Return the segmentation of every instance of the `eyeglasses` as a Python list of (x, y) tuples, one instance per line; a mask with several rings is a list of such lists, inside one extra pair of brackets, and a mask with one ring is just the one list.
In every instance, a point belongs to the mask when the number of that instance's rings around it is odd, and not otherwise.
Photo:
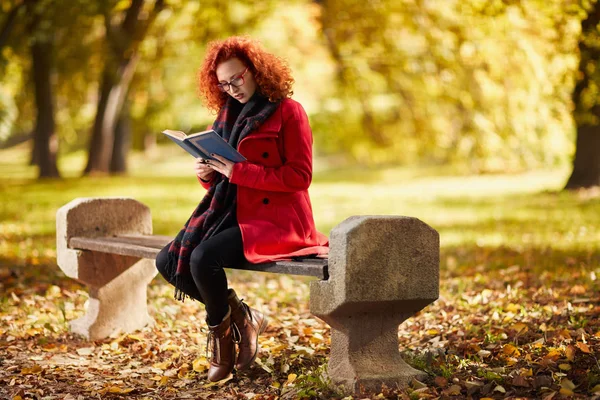
[(244, 76), (247, 71), (248, 71), (248, 66), (241, 75), (233, 79), (229, 82), (224, 83), (220, 83), (217, 85), (220, 90), (224, 92), (232, 90), (232, 86), (236, 88), (242, 86), (245, 82)]

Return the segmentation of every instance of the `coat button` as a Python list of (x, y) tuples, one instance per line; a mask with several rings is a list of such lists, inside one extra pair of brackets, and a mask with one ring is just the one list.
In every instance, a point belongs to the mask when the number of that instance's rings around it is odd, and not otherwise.
[(269, 200), (268, 198), (264, 198), (263, 200), (263, 204), (265, 204), (265, 205), (269, 204)]
[(268, 158), (269, 154), (268, 152), (264, 152), (262, 155), (263, 158)]

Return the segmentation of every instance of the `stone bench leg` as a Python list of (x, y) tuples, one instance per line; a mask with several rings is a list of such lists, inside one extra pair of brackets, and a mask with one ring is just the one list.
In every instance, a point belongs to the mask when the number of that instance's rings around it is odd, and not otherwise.
[(83, 198), (74, 200), (57, 211), (57, 263), (66, 275), (87, 285), (89, 289), (88, 307), (84, 316), (71, 322), (71, 330), (91, 340), (106, 338), (115, 331), (130, 332), (140, 329), (153, 322), (147, 310), (147, 286), (157, 273), (153, 260), (89, 251), (74, 250), (67, 247), (70, 237), (81, 236), (86, 237), (137, 234), (152, 235), (152, 224), (150, 210), (143, 204), (132, 199), (120, 198), (105, 198), (87, 199)]
[(407, 365), (400, 356), (398, 342), (398, 326), (405, 320), (438, 298), (439, 292), (439, 235), (432, 228), (415, 218), (384, 216), (361, 216), (349, 218), (332, 230), (330, 237), (329, 280), (311, 282), (310, 305), (311, 312), (331, 325), (331, 346), (328, 374), (333, 384), (342, 384), (350, 393), (362, 390), (380, 390), (383, 384), (389, 387), (406, 386), (413, 378), (422, 379), (426, 374)]

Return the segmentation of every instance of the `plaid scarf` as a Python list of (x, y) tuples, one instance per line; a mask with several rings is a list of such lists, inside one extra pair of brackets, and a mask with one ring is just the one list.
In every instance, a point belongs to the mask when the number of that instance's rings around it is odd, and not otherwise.
[[(237, 221), (235, 213), (237, 188), (235, 184), (230, 184), (229, 179), (217, 172), (214, 183), (209, 189), (184, 226), (172, 242), (168, 252), (168, 261), (166, 270), (175, 287), (175, 299), (182, 301), (188, 296), (180, 289), (178, 282), (182, 279), (191, 279), (190, 268), (189, 264), (192, 251), (202, 242), (208, 239), (227, 227), (233, 226)], [(240, 141), (272, 115), (280, 104), (270, 102), (267, 98), (256, 92), (247, 103), (243, 104), (230, 97), (220, 111), (213, 125), (213, 129), (233, 147), (237, 149)]]

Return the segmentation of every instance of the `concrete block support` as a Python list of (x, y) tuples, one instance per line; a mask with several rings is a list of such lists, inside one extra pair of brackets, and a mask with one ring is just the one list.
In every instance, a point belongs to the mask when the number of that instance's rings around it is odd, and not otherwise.
[(311, 282), (310, 293), (310, 311), (331, 326), (331, 346), (328, 374), (333, 383), (343, 385), (348, 391), (379, 390), (384, 383), (387, 387), (406, 386), (413, 377), (418, 379), (426, 374), (407, 365), (400, 356), (398, 342), (398, 328), (401, 323), (439, 297), (439, 235), (435, 230), (416, 218), (393, 216), (357, 216), (348, 218), (332, 230), (330, 237), (329, 280)]
[(108, 337), (115, 330), (129, 332), (137, 330), (153, 322), (147, 310), (147, 286), (157, 273), (153, 260), (96, 252), (75, 250), (68, 248), (69, 239), (77, 236), (92, 237), (118, 235), (152, 235), (152, 221), (149, 208), (136, 200), (125, 198), (80, 198), (72, 201), (59, 209), (56, 216), (57, 230), (57, 263), (66, 275), (88, 285), (90, 295), (86, 315), (71, 322), (71, 330), (92, 340)]

